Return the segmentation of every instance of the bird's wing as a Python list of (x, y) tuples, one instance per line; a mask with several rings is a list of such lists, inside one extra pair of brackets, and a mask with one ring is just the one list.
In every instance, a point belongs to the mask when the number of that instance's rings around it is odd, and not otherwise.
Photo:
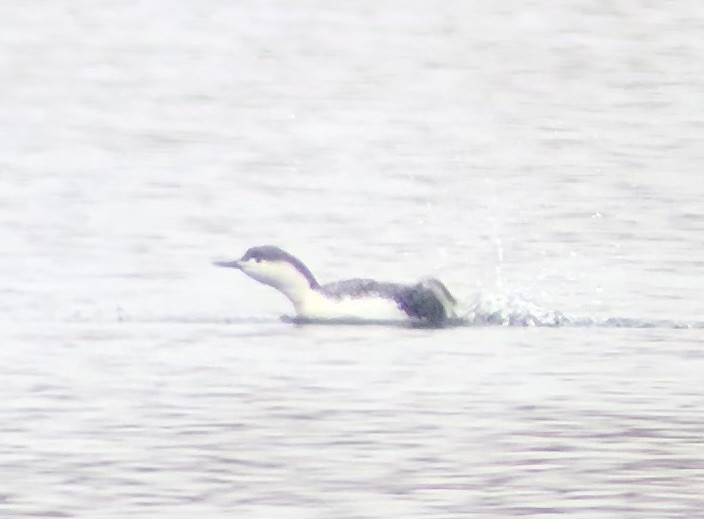
[(351, 279), (334, 282), (324, 285), (320, 288), (321, 292), (327, 296), (337, 299), (350, 298), (377, 297), (393, 300), (403, 312), (410, 317), (428, 322), (432, 324), (438, 324), (452, 316), (452, 308), (456, 302), (443, 283), (437, 280), (433, 279), (423, 281), (414, 285), (407, 285), (384, 282), (368, 279)]
[(370, 279), (348, 279), (326, 284), (320, 287), (320, 291), (327, 296), (335, 299), (373, 297), (378, 297), (395, 300), (398, 295), (406, 286), (394, 283), (380, 282)]

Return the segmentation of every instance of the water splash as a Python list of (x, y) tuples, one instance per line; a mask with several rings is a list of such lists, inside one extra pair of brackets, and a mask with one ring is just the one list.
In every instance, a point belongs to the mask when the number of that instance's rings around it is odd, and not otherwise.
[(551, 327), (562, 326), (572, 321), (561, 312), (547, 309), (519, 297), (494, 294), (487, 296), (479, 294), (473, 303), (469, 304), (462, 313), (468, 324), (474, 326), (488, 326), (492, 325), (505, 326), (547, 326)]
[(517, 295), (485, 294), (479, 294), (472, 303), (466, 304), (461, 314), (467, 326), (560, 327), (592, 327), (615, 328), (658, 328), (681, 329), (704, 329), (704, 322), (691, 322), (660, 319), (644, 319), (621, 317), (602, 318), (569, 316), (559, 311), (546, 308)]

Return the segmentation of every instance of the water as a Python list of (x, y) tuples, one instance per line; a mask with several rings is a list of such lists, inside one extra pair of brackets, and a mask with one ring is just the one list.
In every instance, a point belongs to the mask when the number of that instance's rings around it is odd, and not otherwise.
[[(704, 224), (701, 131), (704, 126), (704, 7), (692, 0), (665, 7), (640, 1), (598, 5), (590, 3), (432, 2), (152, 2), (5, 2), (0, 19), (0, 292), (3, 398), (0, 410), (0, 516), (5, 517), (187, 517), (338, 518), (571, 517), (579, 518), (704, 517), (704, 394), (700, 388), (704, 359)], [(424, 275), (440, 276), (473, 312), (472, 326), (436, 330), (381, 326), (297, 326), (278, 320), (291, 310), (283, 297), (235, 272), (212, 268), (209, 260), (273, 242), (300, 256), (322, 282), (359, 275), (409, 283)]]

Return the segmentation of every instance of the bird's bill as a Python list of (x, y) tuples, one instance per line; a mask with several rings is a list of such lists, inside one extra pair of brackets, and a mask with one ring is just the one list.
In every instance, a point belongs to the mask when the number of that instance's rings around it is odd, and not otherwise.
[(231, 260), (233, 261), (213, 261), (213, 265), (226, 268), (232, 268), (240, 270), (242, 269), (242, 265), (240, 261), (236, 260)]

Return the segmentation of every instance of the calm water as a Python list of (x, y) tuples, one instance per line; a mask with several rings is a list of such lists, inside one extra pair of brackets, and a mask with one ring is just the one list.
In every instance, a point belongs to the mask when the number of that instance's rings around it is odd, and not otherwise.
[[(4, 517), (155, 518), (229, 517), (326, 519), (510, 517), (641, 518), (704, 518), (704, 296), (704, 58), (704, 8), (700, 2), (523, 2), (282, 2), (53, 1), (5, 2), (0, 9), (0, 361), (3, 385), (0, 413), (0, 515)], [(475, 326), (438, 330), (374, 326), (293, 326), (278, 321), (290, 309), (284, 298), (240, 275), (210, 267), (210, 260), (271, 242), (298, 254), (323, 282), (356, 275), (409, 282), (426, 275), (440, 276), (471, 310)], [(563, 327), (507, 326), (513, 323), (554, 324), (557, 319)]]

